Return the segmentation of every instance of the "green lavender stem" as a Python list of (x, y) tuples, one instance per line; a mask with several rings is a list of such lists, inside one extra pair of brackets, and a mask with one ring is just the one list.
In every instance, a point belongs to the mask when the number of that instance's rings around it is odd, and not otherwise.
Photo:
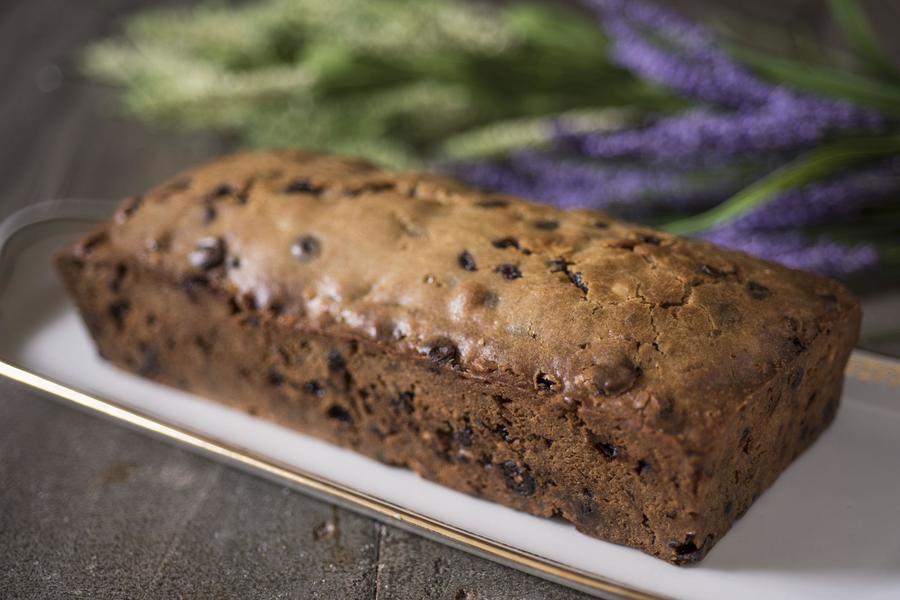
[(854, 0), (828, 0), (829, 7), (837, 23), (841, 28), (845, 38), (860, 59), (860, 62), (876, 75), (896, 80), (900, 80), (900, 75), (896, 67), (881, 48), (873, 31), (868, 18), (860, 3)]
[(666, 224), (664, 229), (679, 235), (693, 235), (724, 223), (772, 200), (780, 193), (826, 177), (848, 168), (878, 157), (887, 156), (900, 152), (900, 136), (892, 137), (852, 139), (838, 141), (813, 150), (791, 163), (769, 174), (714, 208), (702, 213)]

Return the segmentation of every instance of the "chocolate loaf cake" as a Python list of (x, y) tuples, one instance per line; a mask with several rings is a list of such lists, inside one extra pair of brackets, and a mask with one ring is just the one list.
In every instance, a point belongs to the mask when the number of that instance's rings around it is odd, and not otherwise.
[(58, 268), (104, 358), (125, 369), (217, 400), (394, 465), (405, 465), (430, 480), (537, 515), (562, 517), (583, 532), (680, 564), (698, 561), (834, 417), (841, 392), (842, 372), (858, 332), (860, 312), (854, 297), (839, 283), (585, 211), (569, 212), (504, 196), (487, 195), (434, 175), (388, 173), (363, 162), (291, 151), (237, 155), (185, 173), (144, 195), (126, 199), (114, 217), (58, 256)]

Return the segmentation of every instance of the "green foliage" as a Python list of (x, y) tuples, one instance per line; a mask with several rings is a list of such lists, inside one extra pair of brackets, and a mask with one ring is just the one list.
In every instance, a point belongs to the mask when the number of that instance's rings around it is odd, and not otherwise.
[(868, 161), (900, 153), (900, 137), (877, 137), (840, 140), (813, 150), (794, 161), (762, 178), (712, 209), (696, 215), (668, 223), (664, 229), (679, 235), (695, 234), (714, 227), (744, 214), (774, 199), (781, 193), (833, 175), (839, 172)]
[[(238, 133), (249, 146), (296, 145), (359, 154), (390, 165), (407, 166), (435, 158), (471, 155), (480, 131), (503, 121), (505, 134), (539, 143), (550, 133), (535, 131), (534, 117), (609, 106), (633, 106), (632, 114), (678, 108), (682, 103), (668, 93), (610, 64), (605, 55), (606, 38), (595, 24), (563, 10), (537, 5), (516, 5), (500, 9), (449, 0), (266, 0), (237, 6), (211, 4), (190, 10), (163, 10), (142, 14), (130, 21), (123, 37), (92, 46), (86, 54), (86, 70), (93, 76), (124, 87), (126, 108), (141, 118), (184, 128), (216, 128)], [(472, 131), (472, 138), (453, 138)]]
[(836, 22), (840, 27), (848, 43), (855, 52), (862, 66), (877, 76), (881, 76), (897, 80), (900, 76), (896, 67), (880, 46), (865, 12), (857, 0), (829, 0), (829, 6)]
[(730, 50), (735, 56), (772, 80), (787, 83), (794, 87), (819, 94), (841, 98), (857, 104), (874, 108), (888, 115), (900, 116), (900, 86), (852, 72), (824, 65), (813, 65), (781, 57), (774, 57), (746, 48), (734, 47)]

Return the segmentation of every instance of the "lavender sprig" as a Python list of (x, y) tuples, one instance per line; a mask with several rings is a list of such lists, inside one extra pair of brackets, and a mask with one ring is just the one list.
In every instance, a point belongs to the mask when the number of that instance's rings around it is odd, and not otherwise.
[[(612, 57), (624, 67), (642, 77), (678, 91), (687, 96), (722, 106), (737, 108), (763, 104), (772, 88), (735, 63), (715, 46), (712, 34), (703, 27), (683, 19), (673, 12), (639, 0), (586, 0), (584, 4), (593, 9), (614, 41)], [(646, 31), (651, 31), (669, 47), (649, 40)]]
[(830, 220), (856, 215), (867, 207), (882, 201), (890, 195), (900, 195), (900, 158), (894, 158), (886, 163), (872, 168), (840, 176), (783, 193), (767, 204), (755, 208), (731, 221), (727, 227), (736, 230), (767, 230), (806, 227), (825, 223)]
[(591, 208), (596, 209), (607, 209), (612, 206), (633, 203), (654, 195), (668, 195), (672, 197), (685, 186), (680, 175), (639, 167), (624, 168), (595, 166), (573, 167), (562, 167), (554, 171), (547, 169), (542, 172), (529, 171), (515, 161), (502, 164), (492, 163), (476, 163), (456, 166), (452, 170), (454, 174), (469, 183), (488, 190), (511, 194), (550, 203), (565, 209)]
[(742, 170), (710, 180), (693, 174), (638, 165), (597, 164), (536, 151), (516, 153), (502, 163), (474, 162), (454, 165), (449, 170), (455, 175), (476, 186), (495, 191), (524, 196), (551, 203), (566, 209), (588, 208), (610, 210), (620, 215), (632, 217), (640, 215), (646, 216), (661, 209), (672, 211), (693, 211), (711, 206), (737, 189), (746, 181), (747, 173)]
[(718, 113), (702, 109), (663, 119), (649, 127), (610, 133), (572, 133), (559, 126), (557, 130), (557, 139), (586, 156), (594, 158), (611, 158), (632, 157), (657, 163), (676, 163), (707, 166), (726, 163), (736, 158), (790, 150), (806, 147), (822, 139), (833, 128), (864, 131), (879, 127), (881, 122), (872, 119), (870, 113), (853, 111), (838, 111), (836, 106), (825, 108), (819, 103), (809, 102), (783, 90), (774, 90), (767, 104), (762, 107), (731, 113)]
[(827, 237), (812, 238), (797, 231), (781, 232), (749, 232), (731, 228), (724, 228), (706, 233), (703, 238), (723, 247), (741, 251), (794, 268), (815, 272), (826, 276), (841, 277), (876, 267), (879, 263), (879, 253), (874, 245), (865, 243), (848, 246), (838, 243)]
[[(880, 131), (884, 126), (884, 119), (875, 112), (856, 108), (842, 101), (821, 99), (773, 86), (755, 77), (715, 47), (712, 35), (702, 27), (689, 23), (667, 10), (636, 0), (586, 0), (587, 5), (594, 8), (613, 40), (613, 56), (624, 66), (644, 77), (676, 90), (687, 96), (734, 111), (719, 112), (703, 109), (664, 119), (646, 128), (612, 133), (577, 133), (558, 127), (558, 139), (590, 157), (613, 158), (628, 156), (659, 162), (675, 160), (705, 165), (718, 164), (735, 157), (809, 146), (835, 129), (861, 132)], [(650, 38), (649, 29), (668, 46)]]

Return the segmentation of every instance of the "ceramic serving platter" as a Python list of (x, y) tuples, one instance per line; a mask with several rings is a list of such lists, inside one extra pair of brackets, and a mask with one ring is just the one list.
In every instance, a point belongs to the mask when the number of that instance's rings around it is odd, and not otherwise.
[(0, 374), (52, 396), (232, 464), (390, 523), (549, 579), (607, 598), (900, 598), (900, 363), (858, 351), (851, 358), (842, 406), (832, 427), (782, 475), (700, 564), (689, 568), (673, 566), (634, 550), (589, 538), (563, 522), (538, 518), (440, 487), (402, 469), (390, 467), (199, 397), (154, 384), (118, 370), (100, 360), (52, 268), (52, 254), (84, 232), (112, 209), (106, 202), (68, 200), (35, 204), (0, 223)]

